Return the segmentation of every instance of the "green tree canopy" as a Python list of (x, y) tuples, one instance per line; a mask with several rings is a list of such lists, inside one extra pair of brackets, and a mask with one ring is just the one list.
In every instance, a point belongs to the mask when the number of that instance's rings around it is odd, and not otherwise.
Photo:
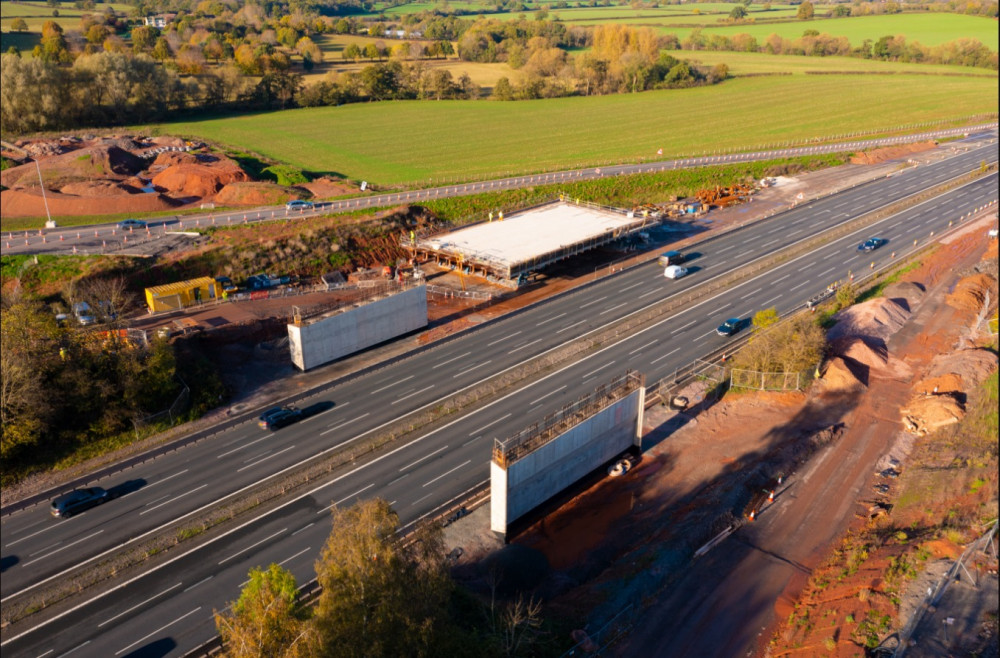
[(295, 578), (290, 572), (276, 564), (272, 564), (265, 570), (254, 568), (249, 573), (250, 579), (236, 602), (232, 604), (229, 610), (215, 613), (216, 626), (223, 640), (227, 655), (231, 658), (279, 658), (289, 655), (305, 638), (305, 626), (303, 622), (303, 611), (297, 601), (298, 590)]

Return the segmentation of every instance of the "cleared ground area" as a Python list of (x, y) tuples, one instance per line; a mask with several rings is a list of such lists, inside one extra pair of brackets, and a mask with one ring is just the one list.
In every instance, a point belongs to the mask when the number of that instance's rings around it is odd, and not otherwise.
[(596, 206), (559, 201), (505, 217), (501, 213), (490, 221), (449, 233), (417, 240), (414, 249), (418, 257), (436, 260), (440, 263), (468, 268), (469, 272), (503, 280), (512, 280), (542, 267), (620, 238), (656, 221), (647, 217), (632, 216)]

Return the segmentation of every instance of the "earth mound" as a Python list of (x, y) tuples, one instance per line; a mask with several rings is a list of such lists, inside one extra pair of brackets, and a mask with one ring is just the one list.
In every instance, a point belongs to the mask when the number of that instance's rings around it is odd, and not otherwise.
[[(178, 204), (161, 194), (121, 194), (113, 197), (105, 196), (80, 196), (63, 194), (56, 192), (47, 192), (46, 196), (49, 209), (53, 215), (101, 215), (109, 213), (109, 200), (113, 199), (114, 212), (123, 213), (135, 213), (171, 210)], [(42, 217), (46, 215), (45, 203), (40, 189), (30, 190), (5, 190), (0, 197), (0, 214), (6, 217)]]
[(192, 160), (185, 159), (177, 164), (171, 164), (152, 178), (154, 186), (167, 190), (169, 195), (176, 198), (205, 198), (213, 196), (226, 185), (235, 182), (249, 182), (249, 177), (234, 161), (224, 158), (208, 163), (202, 163), (190, 154), (170, 153), (172, 154), (161, 154), (157, 159), (157, 163), (164, 155), (187, 156)]
[(950, 395), (943, 394), (933, 395), (916, 395), (901, 412), (903, 423), (907, 430), (913, 434), (924, 435), (946, 426), (957, 423), (964, 417), (965, 410), (959, 401)]
[(215, 202), (221, 205), (230, 206), (249, 206), (278, 205), (302, 196), (302, 191), (292, 187), (286, 187), (268, 182), (236, 182), (225, 185), (215, 196)]
[(959, 350), (934, 357), (926, 375), (930, 378), (954, 375), (960, 379), (963, 386), (960, 390), (968, 392), (984, 380), (998, 368), (998, 356), (990, 350), (974, 348)]
[(986, 301), (987, 295), (991, 295), (995, 300), (995, 293), (997, 282), (996, 278), (986, 273), (977, 273), (960, 279), (954, 290), (946, 299), (946, 303), (957, 309), (979, 312)]
[(69, 183), (61, 187), (58, 191), (63, 194), (87, 197), (112, 197), (131, 194), (138, 194), (141, 190), (124, 183), (108, 180), (85, 182), (77, 182)]
[(831, 353), (850, 359), (871, 369), (882, 369), (888, 364), (888, 349), (883, 341), (875, 339), (868, 339), (858, 336), (848, 336), (836, 340), (830, 345)]
[[(82, 181), (90, 181), (98, 178), (107, 179), (132, 176), (142, 171), (146, 167), (143, 160), (114, 145), (99, 145), (84, 148), (39, 160), (38, 164), (47, 188), (60, 188), (65, 182)], [(31, 188), (38, 187), (38, 174), (35, 161), (3, 171), (0, 175), (0, 183), (10, 189)]]
[[(915, 282), (905, 281), (899, 281), (891, 284), (884, 289), (882, 296), (888, 299), (896, 302), (911, 312), (915, 307), (923, 298), (925, 293), (925, 289), (923, 285)], [(900, 303), (901, 299), (905, 304)]]
[(353, 186), (341, 181), (327, 177), (321, 177), (310, 182), (297, 186), (308, 190), (314, 198), (331, 198), (354, 193), (358, 191), (357, 187)]
[(925, 151), (937, 147), (937, 141), (928, 141), (904, 145), (878, 148), (858, 153), (851, 157), (851, 164), (876, 164), (890, 160), (902, 158), (910, 154)]
[(826, 362), (825, 371), (822, 376), (822, 381), (826, 390), (832, 392), (846, 392), (866, 388), (863, 380), (854, 371), (861, 364), (855, 364), (853, 369), (844, 358), (836, 356), (831, 358)]
[(828, 340), (835, 341), (840, 338), (855, 336), (880, 339), (884, 341), (901, 328), (909, 316), (909, 311), (893, 300), (880, 297), (850, 307), (839, 312), (833, 316), (837, 323), (827, 332)]

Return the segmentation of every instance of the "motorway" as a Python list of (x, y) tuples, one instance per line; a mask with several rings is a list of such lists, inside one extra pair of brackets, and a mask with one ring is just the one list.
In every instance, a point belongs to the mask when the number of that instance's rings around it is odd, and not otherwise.
[[(80, 655), (124, 655), (144, 646), (157, 655), (176, 655), (215, 634), (210, 613), (235, 598), (249, 568), (279, 561), (303, 581), (311, 578), (313, 562), (328, 531), (328, 507), (379, 494), (393, 503), (404, 523), (410, 523), (486, 480), (492, 439), (506, 437), (628, 368), (639, 369), (652, 382), (727, 342), (714, 334), (714, 327), (725, 317), (748, 317), (757, 310), (774, 306), (781, 312), (792, 310), (832, 281), (877, 266), (960, 217), (997, 197), (997, 177), (991, 175), (786, 263), (671, 316), (627, 340), (597, 352), (440, 429), (286, 503), (280, 511), (237, 530), (198, 551), (78, 608), (53, 623), (4, 641), (4, 652), (13, 655), (57, 655), (80, 647)], [(126, 485), (132, 491), (118, 500), (67, 521), (53, 521), (41, 505), (3, 519), (3, 600), (85, 559), (203, 506), (323, 451), (342, 445), (413, 409), (432, 405), (443, 397), (688, 288), (870, 210), (996, 159), (995, 147), (989, 146), (810, 203), (744, 230), (711, 240), (691, 263), (695, 271), (685, 279), (667, 282), (654, 264), (643, 265), (493, 323), (385, 369), (319, 393), (311, 401), (333, 401), (333, 409), (271, 435), (249, 424), (99, 483), (107, 488)], [(890, 239), (889, 245), (872, 254), (857, 253), (855, 246), (871, 234)]]
[(780, 149), (696, 157), (629, 165), (615, 165), (514, 177), (316, 203), (313, 210), (289, 211), (282, 206), (190, 214), (162, 220), (150, 219), (146, 231), (120, 231), (116, 223), (3, 233), (0, 250), (4, 255), (23, 254), (100, 254), (109, 253), (146, 255), (150, 249), (162, 248), (159, 243), (168, 235), (205, 229), (214, 226), (228, 226), (268, 221), (307, 218), (326, 214), (350, 212), (438, 199), (509, 190), (538, 185), (562, 184), (622, 175), (661, 172), (668, 170), (832, 153), (849, 152), (996, 130), (996, 123), (925, 132), (920, 134)]

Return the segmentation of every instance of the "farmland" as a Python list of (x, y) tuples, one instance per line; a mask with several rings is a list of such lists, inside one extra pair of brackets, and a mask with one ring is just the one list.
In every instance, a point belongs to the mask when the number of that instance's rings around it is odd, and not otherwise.
[(792, 141), (864, 131), (888, 131), (903, 124), (950, 121), (998, 110), (996, 77), (939, 77), (930, 85), (928, 76), (893, 75), (891, 94), (887, 94), (884, 76), (823, 75), (738, 78), (717, 86), (597, 97), (577, 97), (508, 103), (479, 101), (389, 102), (303, 109), (157, 125), (153, 130), (237, 146), (309, 171), (336, 174), (386, 185), (422, 185), (508, 174), (654, 159), (656, 150), (662, 147), (666, 156), (752, 148)]
[[(846, 36), (853, 46), (859, 46), (866, 38), (875, 41), (884, 36), (905, 35), (907, 42), (918, 42), (926, 46), (933, 46), (963, 38), (976, 39), (992, 50), (997, 50), (1000, 39), (996, 21), (988, 18), (945, 13), (922, 13), (855, 17), (760, 24), (745, 24), (714, 27), (709, 25), (702, 30), (703, 35), (721, 34), (728, 36), (743, 33), (750, 34), (761, 42), (773, 33), (787, 39), (800, 38), (805, 30), (814, 30), (834, 36)], [(674, 33), (682, 40), (688, 37), (693, 29), (681, 29), (664, 27), (659, 30), (664, 33)]]
[[(27, 24), (29, 32), (40, 32), (42, 24), (47, 20), (54, 20), (66, 27), (74, 26), (84, 14), (101, 14), (108, 6), (120, 13), (128, 14), (133, 10), (129, 5), (118, 3), (99, 4), (92, 10), (84, 10), (76, 8), (72, 2), (61, 2), (57, 7), (53, 7), (43, 2), (21, 2), (17, 3), (6, 1), (0, 3), (0, 24), (5, 32), (9, 31), (11, 22), (16, 18), (23, 18)], [(58, 17), (53, 17), (53, 10), (58, 10)]]

